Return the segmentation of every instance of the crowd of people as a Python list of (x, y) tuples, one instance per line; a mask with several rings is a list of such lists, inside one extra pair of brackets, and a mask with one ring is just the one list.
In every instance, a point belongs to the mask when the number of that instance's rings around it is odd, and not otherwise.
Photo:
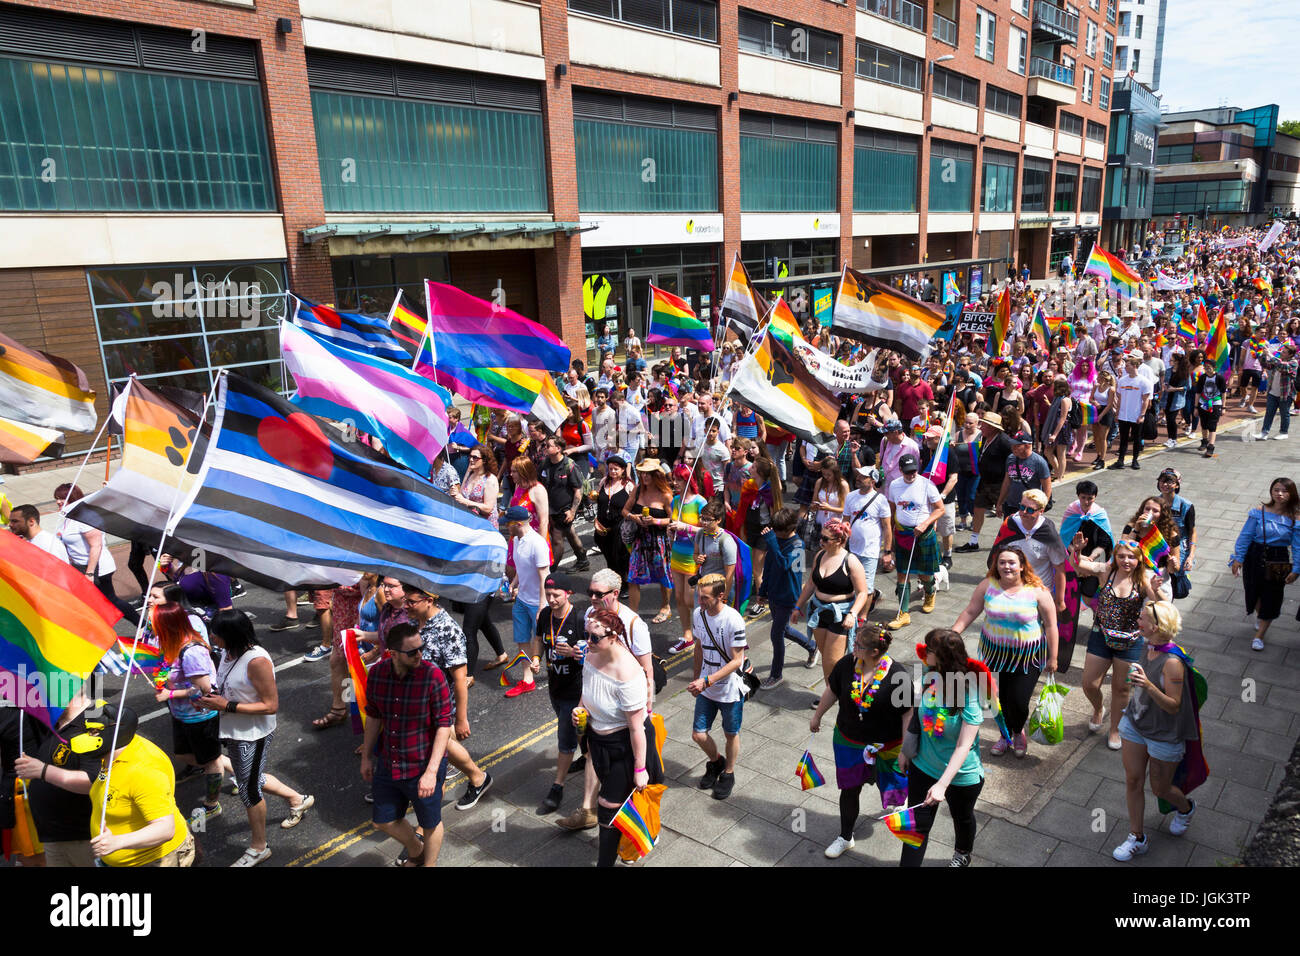
[[(443, 792), (449, 765), (467, 777), (455, 809), (471, 810), (493, 784), (468, 751), (470, 690), (481, 675), (504, 673), (509, 700), (546, 687), (557, 720), (555, 776), (537, 784), (544, 812), (557, 813), (569, 775), (582, 771), (582, 804), (556, 823), (571, 831), (600, 827), (598, 864), (614, 864), (619, 836), (609, 823), (630, 794), (664, 778), (653, 714), (667, 677), (649, 627), (670, 627), (668, 653), (691, 659), (692, 739), (706, 758), (698, 786), (723, 801), (734, 792), (746, 700), (783, 685), (788, 640), (824, 678), (809, 725), (813, 734), (834, 705), (833, 747), (842, 825), (825, 855), (851, 851), (864, 786), (876, 785), (884, 808), (913, 808), (920, 842), (903, 846), (902, 864), (920, 865), (938, 804), (947, 802), (957, 830), (953, 867), (970, 864), (985, 759), (1029, 752), (1028, 721), (1039, 678), (1067, 668), (1075, 643), (1086, 644), (1081, 683), (1092, 710), (1087, 727), (1123, 755), (1131, 833), (1113, 854), (1123, 861), (1145, 852), (1143, 781), (1175, 814), (1172, 836), (1191, 826), (1196, 804), (1172, 782), (1189, 745), (1200, 740), (1189, 664), (1175, 644), (1197, 550), (1196, 511), (1174, 466), (1160, 470), (1147, 499), (1119, 501), (1083, 475), (1062, 495), (1069, 472), (1142, 467), (1141, 454), (1162, 422), (1170, 448), (1200, 431), (1202, 454), (1214, 457), (1225, 408), (1264, 414), (1257, 438), (1287, 439), (1300, 344), (1300, 272), (1292, 233), (1266, 253), (1226, 232), (1189, 235), (1184, 259), (1162, 267), (1134, 255), (1133, 266), (1153, 280), (1143, 298), (1119, 300), (1086, 274), (1037, 290), (1013, 267), (1006, 350), (991, 357), (985, 337), (964, 331), (934, 342), (925, 362), (880, 349), (866, 390), (844, 395), (832, 443), (803, 442), (727, 394), (745, 343), (651, 362), (634, 334), (619, 344), (607, 330), (595, 369), (575, 360), (561, 385), (570, 414), (555, 432), (517, 415), (477, 406), (467, 416), (474, 443), (448, 445), (430, 478), (449, 497), (492, 522), (510, 544), (502, 589), (474, 604), (442, 606), (439, 595), (380, 573), (331, 591), (286, 595), (277, 633), (313, 624), (321, 631), (305, 660), (330, 660), (330, 705), (311, 726), (322, 732), (347, 723), (348, 642), (369, 668), (360, 763), (375, 824), (403, 846), (398, 866), (434, 866), (441, 848)], [(171, 709), (171, 750), (184, 770), (205, 780), (199, 815), (219, 815), (222, 780), (231, 775), (248, 817), (249, 847), (235, 866), (255, 866), (268, 858), (266, 792), (286, 802), (281, 827), (294, 827), (316, 802), (267, 773), (278, 704), (274, 672), (249, 617), (233, 607), (239, 583), (160, 554), (156, 585), (132, 604), (113, 593), (113, 560), (99, 531), (22, 503), (11, 510), (10, 531), (77, 567), (131, 618), (143, 614), (142, 638), (171, 664), (153, 696)], [(134, 703), (93, 718), (80, 699), (52, 732), (29, 721), (19, 756), (10, 716), (0, 717), (7, 772), (22, 778), (46, 865), (190, 865), (200, 850), (175, 804), (175, 774), (163, 751), (140, 732)], [(1246, 515), (1232, 556), (1216, 556), (1242, 577), (1257, 652), (1300, 570), (1300, 492), (1284, 475)], [(928, 627), (917, 647), (921, 684), (889, 650), (914, 613), (931, 615), (955, 556), (987, 552), (986, 572), (956, 620)], [(851, 365), (868, 350), (810, 323), (804, 338)], [(1201, 314), (1227, 317), (1228, 365), (1217, 365)], [(756, 674), (748, 654), (761, 618), (773, 651), (766, 675)], [(62, 745), (120, 723), (116, 750)], [(981, 754), (977, 729), (996, 712), (999, 738)], [(1035, 335), (1038, 308), (1054, 318), (1049, 341)], [(509, 647), (492, 611), (509, 603)], [(1155, 530), (1167, 548), (1153, 559), (1142, 545)], [(66, 484), (52, 494), (59, 507), (82, 494)], [(95, 783), (110, 762), (114, 795)], [(987, 517), (999, 522), (994, 542), (981, 537)], [(980, 621), (973, 656), (962, 635)], [(895, 577), (892, 600), (883, 594), (880, 575)], [(1090, 631), (1076, 636), (1088, 607)], [(978, 308), (996, 308), (992, 289)]]

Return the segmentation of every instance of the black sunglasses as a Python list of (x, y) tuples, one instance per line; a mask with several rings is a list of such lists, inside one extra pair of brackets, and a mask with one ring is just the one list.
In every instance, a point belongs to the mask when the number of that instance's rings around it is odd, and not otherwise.
[(398, 650), (393, 652), (393, 653), (407, 656), (408, 658), (413, 657), (417, 657), (422, 654), (423, 647), (418, 647), (410, 650)]
[(587, 593), (590, 598), (597, 599), (602, 598), (611, 594), (615, 593), (613, 590), (599, 591), (593, 589), (589, 589)]

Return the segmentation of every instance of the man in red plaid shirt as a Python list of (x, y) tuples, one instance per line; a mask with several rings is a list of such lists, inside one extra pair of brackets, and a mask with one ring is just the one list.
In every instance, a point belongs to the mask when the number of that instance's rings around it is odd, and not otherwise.
[[(447, 768), (446, 750), (452, 723), (451, 691), (442, 670), (421, 658), (423, 644), (416, 626), (404, 621), (390, 628), (385, 643), (392, 655), (373, 666), (367, 680), (366, 723), (361, 768), (362, 778), (373, 785), (373, 823), (407, 848), (406, 866), (435, 866), (442, 840), (441, 804)], [(424, 836), (423, 845), (405, 816), (412, 803)]]

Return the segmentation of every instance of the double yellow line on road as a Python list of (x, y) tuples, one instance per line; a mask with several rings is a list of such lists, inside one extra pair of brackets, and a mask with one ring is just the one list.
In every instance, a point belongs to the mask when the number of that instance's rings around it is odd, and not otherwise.
[[(356, 844), (377, 828), (368, 821), (332, 838), (287, 863), (286, 867), (309, 867), (322, 863)], [(480, 768), (486, 770), (500, 763), (553, 733), (557, 727), (558, 719), (553, 719), (532, 729), (476, 761)], [(670, 673), (686, 660), (693, 656), (693, 647), (679, 653), (667, 661), (666, 668)], [(445, 787), (444, 794), (453, 790), (467, 778), (462, 775), (451, 784)]]

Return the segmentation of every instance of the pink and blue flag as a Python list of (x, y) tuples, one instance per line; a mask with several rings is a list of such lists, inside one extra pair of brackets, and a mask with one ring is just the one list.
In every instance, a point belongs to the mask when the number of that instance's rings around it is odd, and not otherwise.
[(440, 386), (403, 365), (346, 348), (285, 321), (281, 325), (281, 354), (287, 370), (293, 375), (298, 391), (292, 403), (306, 411), (333, 420), (351, 423), (357, 429), (382, 440), (387, 456), (425, 478), (430, 474), (433, 459), (447, 445), (449, 393)]
[(392, 361), (410, 363), (409, 355), (390, 330), (386, 317), (373, 317), (355, 313), (341, 312), (330, 307), (316, 304), (291, 294), (296, 303), (294, 323), (342, 347)]
[(568, 370), (571, 358), (570, 349), (549, 329), (502, 306), (487, 302), (452, 286), (426, 280), (429, 314), (428, 329), (435, 366), (439, 369), (536, 369), (557, 372)]

